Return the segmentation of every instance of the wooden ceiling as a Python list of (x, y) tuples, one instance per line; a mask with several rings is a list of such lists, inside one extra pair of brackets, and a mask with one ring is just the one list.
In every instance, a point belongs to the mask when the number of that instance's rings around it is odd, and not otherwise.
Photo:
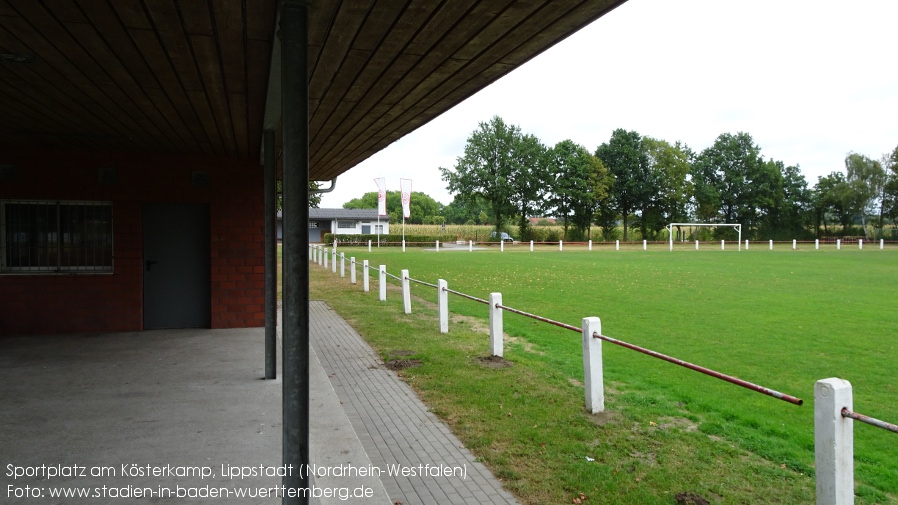
[[(196, 154), (259, 159), (266, 102), (276, 97), (267, 97), (277, 12), (275, 0), (0, 0), (0, 147), (15, 146)], [(330, 180), (427, 122), (557, 42), (614, 8), (621, 0), (348, 0), (311, 2), (309, 43), (311, 178)]]

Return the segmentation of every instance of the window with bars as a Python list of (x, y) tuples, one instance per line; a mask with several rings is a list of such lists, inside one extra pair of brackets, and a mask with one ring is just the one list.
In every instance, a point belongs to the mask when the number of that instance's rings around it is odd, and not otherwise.
[(113, 268), (112, 206), (110, 202), (58, 201), (23, 201), (5, 200), (0, 202), (0, 273), (61, 273), (84, 272), (111, 272)]
[(341, 229), (353, 229), (357, 227), (357, 222), (355, 221), (339, 220), (337, 224), (337, 227)]

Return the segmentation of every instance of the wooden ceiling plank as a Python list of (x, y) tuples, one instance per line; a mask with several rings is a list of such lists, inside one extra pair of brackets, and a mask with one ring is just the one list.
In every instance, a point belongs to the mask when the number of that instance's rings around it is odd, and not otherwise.
[(110, 52), (115, 55), (118, 60), (118, 65), (124, 67), (130, 74), (135, 82), (141, 87), (154, 87), (158, 85), (154, 75), (141, 56), (140, 52), (119, 19), (116, 13), (105, 0), (79, 0), (89, 20), (96, 29), (97, 34), (107, 45)]
[[(265, 2), (253, 2), (247, 5), (246, 12), (246, 25), (247, 39), (250, 41), (263, 41), (272, 42), (275, 30), (274, 26), (277, 12), (276, 6), (276, 2), (271, 1)], [(315, 2), (316, 4), (333, 2)]]
[(336, 15), (334, 23), (340, 29), (331, 31), (328, 35), (325, 45), (312, 72), (310, 79), (310, 98), (322, 99), (328, 91), (335, 76), (340, 69), (354, 39), (366, 17), (370, 2), (342, 2)]
[(245, 94), (240, 93), (233, 93), (228, 95), (229, 97), (232, 123), (236, 140), (236, 145), (237, 149), (236, 154), (242, 157), (247, 157), (249, 150), (249, 146), (247, 142), (247, 137), (246, 104)]
[(153, 28), (146, 16), (144, 10), (141, 0), (116, 0), (111, 4), (125, 28), (132, 29), (148, 30)]
[(232, 0), (214, 0), (215, 7), (214, 18), (216, 23), (215, 28), (220, 55), (228, 55), (220, 58), (226, 93), (245, 93), (244, 36), (245, 25), (239, 2)]
[[(329, 92), (322, 98), (322, 102), (328, 105), (346, 103), (345, 96), (346, 92), (357, 78), (360, 70), (371, 55), (366, 51), (350, 50), (345, 58), (343, 68), (335, 76), (329, 88)], [(313, 137), (329, 134), (333, 127), (327, 129), (323, 127), (327, 123), (338, 123), (342, 121), (343, 116), (326, 116), (316, 113), (310, 117), (310, 131), (313, 132)]]
[(224, 155), (227, 151), (225, 144), (217, 128), (217, 122), (211, 108), (207, 94), (203, 91), (196, 91), (188, 90), (187, 94), (207, 135), (210, 145), (214, 147), (213, 152), (220, 155)]
[(102, 39), (92, 25), (72, 24), (70, 28), (86, 50), (102, 69), (102, 73), (109, 76), (109, 81), (97, 83), (97, 87), (104, 92), (125, 112), (137, 121), (148, 135), (155, 138), (166, 138), (171, 150), (176, 145), (179, 149), (183, 148), (183, 142), (171, 131), (169, 126), (156, 108), (147, 97), (146, 91), (134, 81), (134, 77), (121, 64), (118, 58), (109, 48), (106, 40)]
[[(168, 121), (189, 145), (189, 139), (196, 143), (209, 143), (210, 139), (206, 135), (193, 108), (182, 87), (180, 81), (171, 66), (168, 58), (157, 36), (156, 32), (148, 30), (129, 30), (130, 35), (140, 49), (145, 59), (157, 78), (166, 99), (173, 107), (173, 111), (165, 112), (172, 107), (162, 107)], [(157, 95), (153, 102), (160, 103), (161, 96)], [(152, 93), (155, 88), (147, 88), (148, 92)]]
[(200, 65), (199, 72), (203, 80), (205, 94), (207, 98), (209, 107), (215, 120), (215, 124), (205, 124), (206, 132), (217, 131), (222, 140), (225, 153), (236, 153), (236, 142), (230, 118), (229, 105), (219, 63), (217, 47), (212, 36), (196, 35), (191, 35), (190, 39), (197, 61)]
[(177, 7), (181, 15), (185, 29), (190, 35), (198, 35), (213, 36), (213, 28), (211, 15), (207, 1), (198, 0), (196, 1), (177, 2)]
[(260, 152), (265, 105), (267, 97), (268, 80), (269, 74), (268, 69), (271, 56), (271, 42), (266, 40), (250, 39), (247, 44), (247, 86), (246, 90), (247, 106), (248, 153)]

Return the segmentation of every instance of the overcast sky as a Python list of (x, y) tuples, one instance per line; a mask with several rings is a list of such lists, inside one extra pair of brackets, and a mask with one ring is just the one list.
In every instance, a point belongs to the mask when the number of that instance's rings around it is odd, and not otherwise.
[(321, 207), (341, 207), (346, 201), (377, 189), (373, 179), (384, 176), (389, 190), (399, 190), (399, 178), (413, 179), (413, 191), (423, 191), (445, 205), (452, 201), (437, 167), (453, 168), (471, 132), (495, 114), (550, 146), (569, 138), (593, 151), (619, 127), (671, 142), (682, 141), (697, 152), (711, 145), (719, 134), (745, 131), (752, 136), (764, 157), (800, 167), (811, 187), (819, 176), (844, 169), (844, 158), (850, 150), (877, 159), (898, 145), (898, 36), (894, 24), (898, 17), (898, 2), (891, 0), (676, 0), (631, 0), (409, 135), (339, 177), (336, 190), (323, 196)]

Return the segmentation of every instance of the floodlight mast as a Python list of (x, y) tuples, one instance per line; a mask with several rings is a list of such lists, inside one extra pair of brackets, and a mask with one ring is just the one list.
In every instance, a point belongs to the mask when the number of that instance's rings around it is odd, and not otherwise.
[(708, 227), (725, 226), (730, 226), (735, 228), (738, 233), (738, 245), (737, 250), (741, 251), (741, 237), (742, 225), (734, 223), (670, 223), (667, 227), (669, 234), (669, 248), (671, 252), (673, 249), (673, 226), (697, 226), (699, 227), (704, 226)]

